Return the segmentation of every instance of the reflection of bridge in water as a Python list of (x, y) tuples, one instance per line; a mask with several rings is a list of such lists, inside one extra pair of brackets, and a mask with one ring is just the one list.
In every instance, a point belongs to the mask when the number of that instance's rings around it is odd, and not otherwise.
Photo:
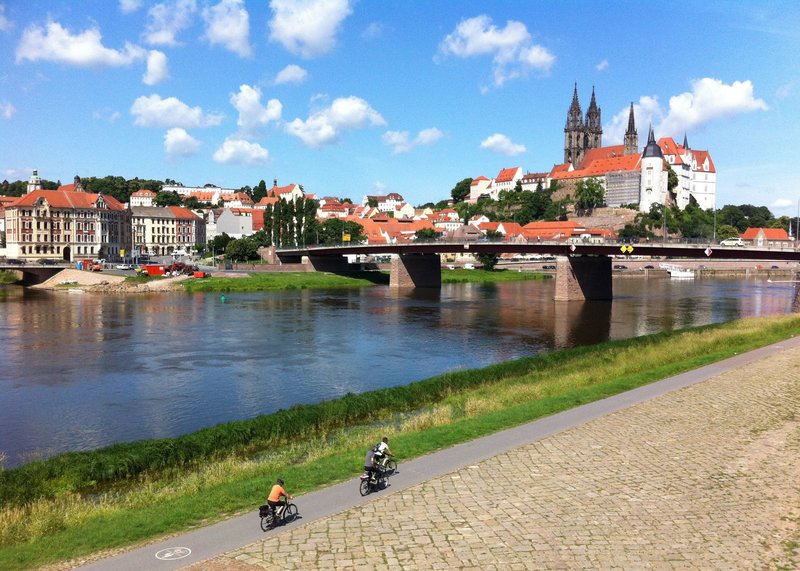
[(344, 256), (396, 254), (391, 266), (390, 287), (441, 287), (441, 254), (536, 254), (556, 256), (556, 277), (555, 300), (607, 300), (612, 298), (612, 256), (623, 254), (678, 259), (764, 261), (800, 261), (800, 250), (785, 248), (724, 247), (706, 244), (692, 244), (654, 243), (630, 245), (618, 244), (566, 244), (562, 242), (513, 243), (489, 241), (473, 241), (463, 242), (431, 241), (406, 244), (387, 244), (316, 246), (276, 249), (276, 256), (282, 263), (298, 263), (306, 261), (317, 270), (343, 274), (354, 269)]

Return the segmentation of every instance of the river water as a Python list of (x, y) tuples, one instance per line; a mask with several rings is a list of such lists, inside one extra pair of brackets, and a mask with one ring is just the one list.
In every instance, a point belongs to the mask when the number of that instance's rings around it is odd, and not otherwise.
[(36, 291), (13, 287), (0, 288), (0, 448), (8, 467), (63, 451), (92, 449), (121, 441), (175, 436), (226, 421), (249, 418), (300, 403), (311, 403), (353, 393), (420, 380), (447, 371), (480, 366), (556, 349), (753, 316), (783, 314), (791, 311), (794, 285), (754, 280), (690, 280), (615, 278), (613, 302), (553, 302), (553, 280), (483, 285), (475, 284), (444, 285), (440, 292), (395, 292), (386, 287), (242, 294), (154, 294), (129, 296)]

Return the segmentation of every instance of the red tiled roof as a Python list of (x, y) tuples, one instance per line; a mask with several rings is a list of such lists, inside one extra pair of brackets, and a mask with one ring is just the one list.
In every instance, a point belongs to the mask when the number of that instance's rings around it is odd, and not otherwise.
[[(696, 162), (697, 162), (698, 168), (697, 170), (702, 170), (705, 172), (715, 172), (715, 167), (710, 155), (709, 151), (704, 151), (692, 150), (692, 153)], [(707, 170), (701, 168), (701, 166), (705, 161), (707, 158), (709, 166)]]
[(199, 216), (187, 208), (180, 206), (172, 206), (168, 206), (168, 207), (175, 217), (179, 219), (198, 220), (202, 220)]
[(589, 149), (587, 150), (579, 167), (575, 167), (582, 169), (586, 168), (593, 162), (597, 160), (614, 158), (617, 157), (624, 156), (624, 145), (615, 145)]
[[(21, 197), (6, 207), (29, 206), (33, 206), (39, 198), (46, 200), (52, 207), (59, 208), (94, 208), (99, 195), (94, 193), (68, 191), (36, 190)], [(108, 209), (118, 211), (124, 210), (124, 206), (112, 196), (102, 195)]]
[(473, 180), (470, 186), (475, 185), (482, 181), (486, 181), (490, 180), (486, 177), (482, 175), (478, 177), (473, 179)]
[(513, 167), (509, 168), (502, 169), (494, 181), (498, 182), (508, 182), (513, 180), (514, 176), (519, 169), (519, 167)]
[(779, 228), (749, 228), (740, 236), (744, 240), (755, 240), (760, 232), (763, 232), (765, 240), (789, 240), (789, 237), (785, 229)]
[(617, 157), (596, 159), (589, 163), (587, 167), (569, 172), (559, 173), (552, 178), (561, 179), (571, 179), (603, 176), (610, 172), (627, 171), (631, 171), (635, 170), (639, 167), (640, 155), (636, 155), (618, 156)]
[(131, 196), (142, 197), (154, 197), (158, 194), (147, 189), (141, 189), (132, 193)]

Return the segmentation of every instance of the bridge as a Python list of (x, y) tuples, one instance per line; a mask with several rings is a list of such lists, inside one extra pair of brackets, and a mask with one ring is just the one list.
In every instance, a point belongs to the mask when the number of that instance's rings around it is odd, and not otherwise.
[(710, 244), (662, 243), (632, 244), (598, 244), (539, 241), (532, 243), (515, 243), (479, 240), (475, 241), (422, 241), (405, 244), (363, 244), (323, 246), (310, 246), (276, 249), (275, 254), (282, 263), (301, 263), (305, 260), (317, 270), (343, 274), (352, 269), (345, 256), (352, 255), (398, 255), (392, 261), (390, 276), (390, 287), (441, 287), (441, 269), (440, 254), (536, 254), (556, 256), (556, 277), (555, 300), (607, 300), (612, 298), (612, 256), (623, 254), (678, 259), (772, 261), (800, 261), (800, 250), (788, 248), (724, 247)]
[(74, 264), (67, 262), (62, 262), (55, 264), (41, 265), (35, 262), (28, 262), (21, 260), (17, 260), (16, 263), (4, 262), (0, 262), (0, 271), (8, 271), (20, 274), (21, 278), (20, 284), (24, 286), (35, 285), (46, 281), (64, 269), (75, 268)]

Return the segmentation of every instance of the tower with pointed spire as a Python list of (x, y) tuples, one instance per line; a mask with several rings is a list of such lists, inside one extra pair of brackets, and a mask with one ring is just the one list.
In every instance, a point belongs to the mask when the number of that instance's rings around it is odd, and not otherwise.
[(577, 92), (577, 83), (575, 83), (572, 102), (568, 111), (565, 128), (564, 163), (571, 163), (575, 168), (582, 162), (587, 149), (598, 148), (602, 147), (602, 128), (601, 111), (596, 102), (594, 87), (592, 93), (591, 101), (584, 120)]
[(628, 121), (628, 126), (624, 138), (624, 155), (633, 155), (638, 154), (638, 133), (635, 127), (634, 112), (633, 103), (631, 102)]
[(42, 180), (38, 174), (38, 170), (33, 170), (32, 174), (27, 184), (27, 193), (30, 193), (36, 190), (42, 190)]
[(593, 86), (590, 104), (586, 114), (585, 129), (586, 129), (585, 144), (586, 149), (602, 147), (602, 132), (601, 111), (596, 103), (594, 86)]

